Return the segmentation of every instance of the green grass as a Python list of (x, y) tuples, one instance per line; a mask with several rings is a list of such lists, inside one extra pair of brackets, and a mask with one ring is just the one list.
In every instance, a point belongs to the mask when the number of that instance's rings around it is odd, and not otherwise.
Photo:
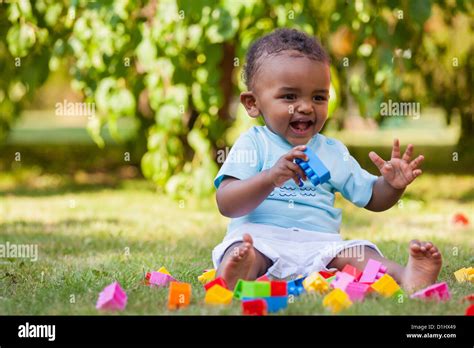
[[(123, 314), (240, 314), (238, 300), (228, 307), (208, 307), (203, 302), (204, 292), (196, 277), (206, 268), (212, 267), (210, 250), (223, 239), (228, 220), (220, 215), (213, 200), (201, 201), (190, 199), (180, 203), (156, 193), (149, 183), (142, 181), (125, 181), (114, 187), (102, 185), (79, 185), (64, 181), (60, 178), (40, 176), (31, 181), (41, 181), (40, 189), (30, 181), (16, 182), (4, 174), (0, 179), (0, 243), (38, 244), (39, 258), (37, 262), (18, 258), (0, 259), (0, 314), (100, 314), (94, 307), (98, 294), (104, 287), (117, 279), (128, 293), (128, 305)], [(363, 303), (354, 305), (343, 314), (463, 314), (467, 305), (459, 301), (462, 297), (471, 293), (473, 284), (456, 284), (453, 274), (454, 270), (474, 264), (472, 220), (473, 183), (472, 176), (432, 176), (424, 174), (411, 186), (403, 199), (403, 204), (383, 213), (373, 213), (353, 206), (340, 198), (336, 204), (344, 210), (342, 233), (344, 238), (366, 238), (376, 243), (387, 257), (403, 264), (407, 258), (407, 243), (413, 238), (433, 240), (442, 252), (445, 262), (439, 279), (448, 282), (453, 296), (453, 300), (441, 304), (410, 300), (400, 303), (377, 297), (369, 298)], [(151, 289), (142, 284), (144, 272), (155, 269), (164, 264), (177, 279), (192, 283), (194, 289), (191, 307), (175, 312), (166, 310), (167, 289)], [(322, 306), (322, 297), (314, 295), (302, 295), (281, 314), (328, 314)], [(456, 228), (450, 222), (451, 214), (462, 211), (470, 217), (471, 225), (467, 228)], [(71, 200), (76, 203), (71, 209)]]

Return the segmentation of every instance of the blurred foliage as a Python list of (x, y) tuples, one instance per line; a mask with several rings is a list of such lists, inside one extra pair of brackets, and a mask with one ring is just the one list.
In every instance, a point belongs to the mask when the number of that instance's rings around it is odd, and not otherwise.
[(363, 116), (372, 117), (381, 122), (380, 103), (389, 99), (400, 101), (417, 101), (440, 104), (447, 112), (448, 120), (456, 110), (462, 117), (462, 144), (473, 138), (472, 102), (473, 4), (469, 0), (379, 1), (306, 0), (300, 1), (272, 0), (160, 0), (145, 1), (26, 0), (0, 5), (0, 137), (4, 138), (23, 104), (59, 65), (66, 63), (73, 78), (72, 86), (83, 94), (85, 102), (95, 102), (98, 116), (91, 119), (88, 128), (98, 146), (104, 146), (100, 131), (105, 124), (118, 139), (117, 120), (130, 117), (136, 124), (136, 144), (146, 141), (147, 151), (141, 161), (143, 174), (168, 193), (178, 197), (191, 193), (203, 196), (212, 192), (211, 182), (217, 170), (215, 160), (217, 151), (227, 145), (225, 140), (234, 120), (233, 98), (245, 88), (240, 77), (246, 51), (254, 40), (278, 27), (293, 27), (318, 36), (332, 57), (332, 90), (330, 111), (335, 122), (341, 127), (350, 94), (355, 99)]

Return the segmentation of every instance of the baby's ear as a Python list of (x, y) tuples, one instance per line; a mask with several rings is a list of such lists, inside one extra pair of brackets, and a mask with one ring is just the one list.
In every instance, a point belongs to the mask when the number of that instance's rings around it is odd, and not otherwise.
[(260, 116), (260, 110), (257, 108), (256, 103), (256, 99), (254, 95), (251, 91), (247, 91), (249, 92), (242, 92), (240, 96), (240, 100), (243, 105), (247, 111), (248, 115), (251, 117), (256, 118)]

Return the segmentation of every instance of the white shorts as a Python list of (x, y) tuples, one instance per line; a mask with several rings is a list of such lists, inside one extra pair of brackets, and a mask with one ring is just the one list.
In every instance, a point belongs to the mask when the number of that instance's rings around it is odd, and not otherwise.
[(343, 241), (339, 233), (325, 233), (306, 230), (298, 228), (284, 228), (270, 225), (249, 223), (245, 223), (226, 235), (223, 241), (213, 249), (212, 256), (214, 267), (217, 269), (227, 249), (233, 244), (242, 241), (243, 234), (247, 233), (251, 235), (254, 243), (254, 247), (273, 262), (272, 266), (268, 269), (267, 274), (274, 278), (280, 279), (291, 278), (300, 275), (307, 275), (315, 271), (328, 270), (327, 266), (337, 254), (344, 250), (347, 254), (343, 256), (354, 257), (362, 260), (364, 256), (364, 249), (367, 245), (383, 256), (379, 249), (371, 242), (364, 240), (351, 240)]

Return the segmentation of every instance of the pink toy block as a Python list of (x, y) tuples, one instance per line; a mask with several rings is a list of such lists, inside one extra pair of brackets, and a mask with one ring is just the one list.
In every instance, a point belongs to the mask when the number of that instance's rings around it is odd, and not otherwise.
[(449, 300), (451, 297), (448, 286), (446, 282), (441, 282), (443, 283), (438, 283), (430, 286), (411, 295), (411, 298), (430, 299), (434, 299), (440, 301)]
[(150, 286), (164, 287), (168, 285), (171, 281), (176, 281), (173, 277), (167, 274), (159, 272), (151, 272), (150, 278), (148, 281)]
[(96, 309), (103, 310), (124, 310), (127, 302), (127, 296), (124, 290), (123, 290), (118, 282), (114, 282), (106, 287), (104, 289), (99, 295), (98, 300), (96, 304)]
[(345, 290), (349, 283), (353, 282), (355, 278), (351, 275), (347, 273), (343, 272), (337, 272), (336, 275), (336, 279), (332, 282), (331, 282), (330, 286), (334, 288), (338, 288), (344, 291), (346, 291)]
[(354, 282), (350, 282), (347, 286), (345, 290), (349, 297), (352, 302), (359, 301), (363, 301), (365, 296), (369, 291), (370, 285), (368, 284)]
[(374, 282), (382, 276), (387, 270), (385, 266), (384, 266), (379, 262), (375, 260), (371, 259), (369, 259), (364, 270), (360, 279), (359, 282), (364, 283), (372, 283)]

